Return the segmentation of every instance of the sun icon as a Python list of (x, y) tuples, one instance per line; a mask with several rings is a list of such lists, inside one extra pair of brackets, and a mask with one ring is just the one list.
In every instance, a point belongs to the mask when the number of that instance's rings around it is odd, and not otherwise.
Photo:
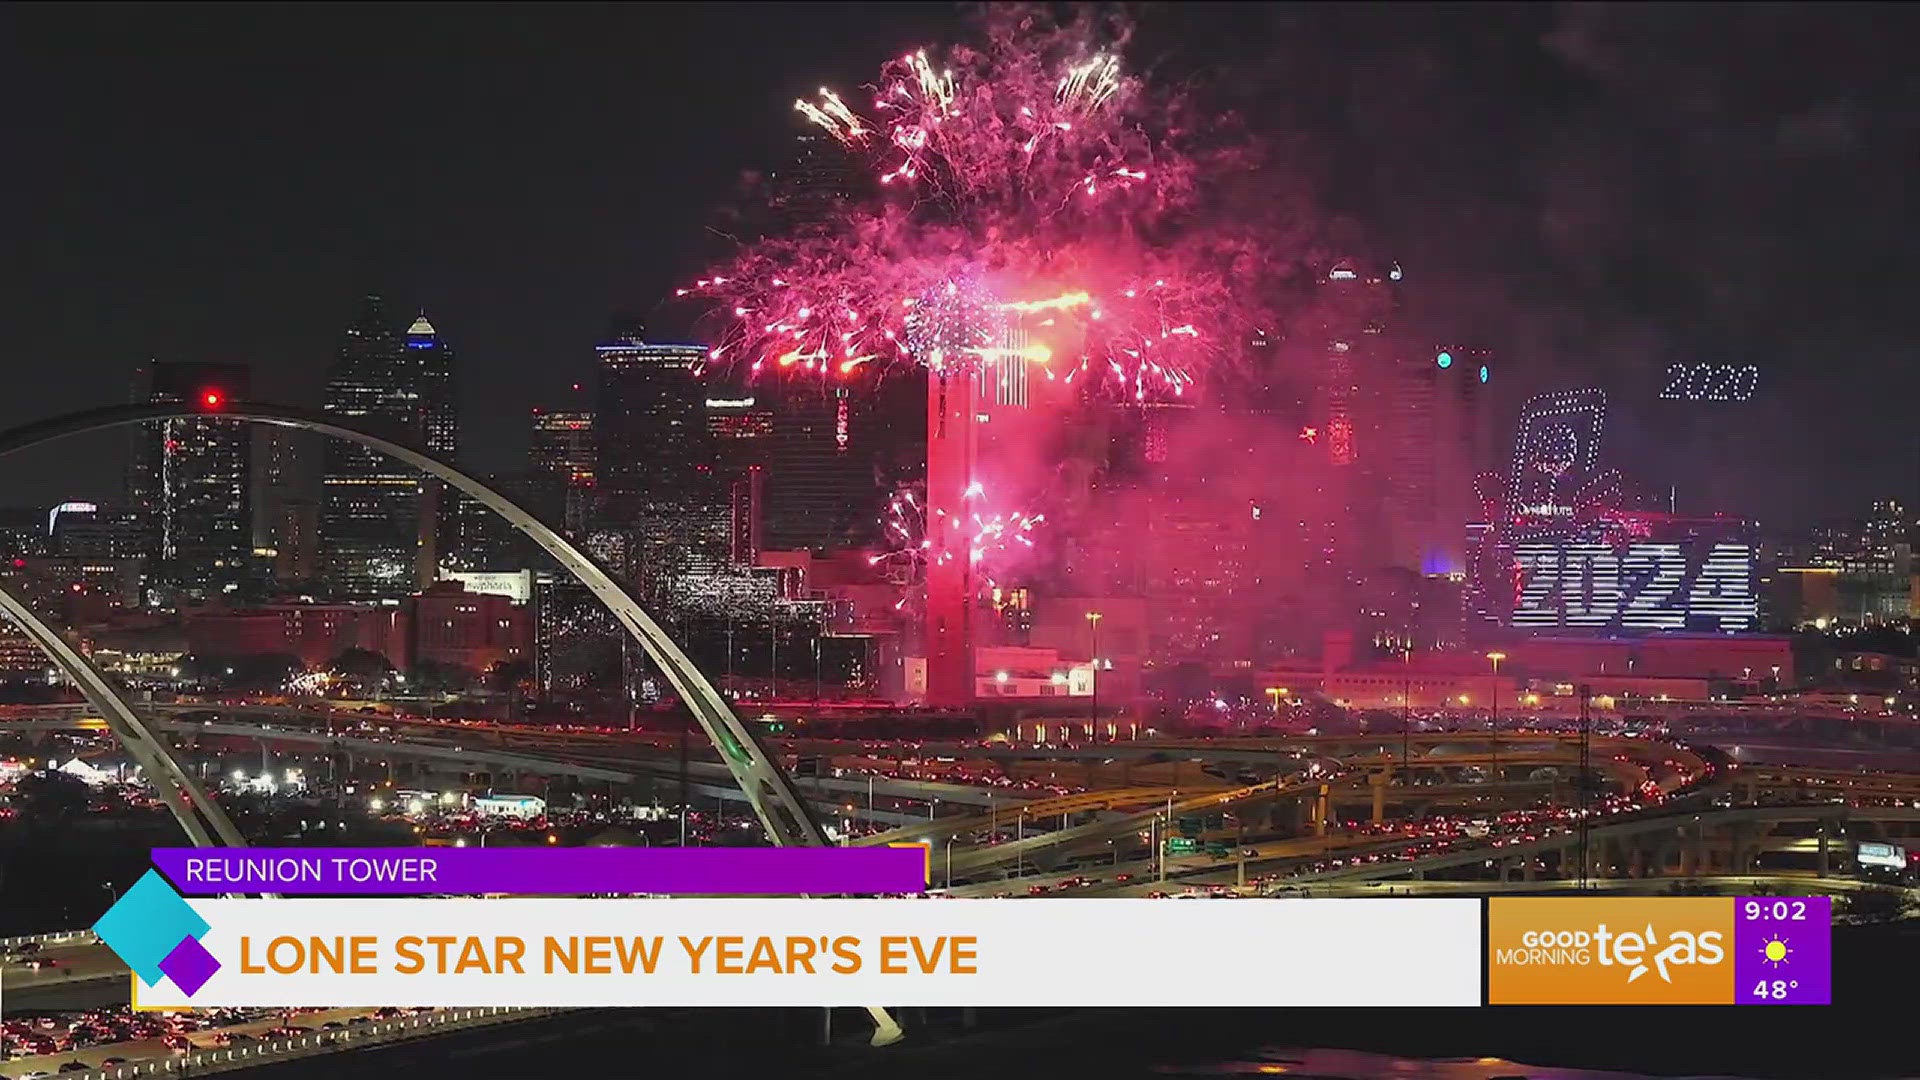
[(1764, 941), (1762, 948), (1762, 954), (1765, 962), (1776, 968), (1781, 966), (1789, 959), (1790, 951), (1787, 942), (1782, 938), (1776, 937)]

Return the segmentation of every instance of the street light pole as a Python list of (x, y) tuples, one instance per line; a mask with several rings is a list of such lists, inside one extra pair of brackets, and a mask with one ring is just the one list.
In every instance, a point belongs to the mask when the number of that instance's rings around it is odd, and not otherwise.
[(1090, 682), (1091, 702), (1090, 731), (1090, 742), (1098, 743), (1098, 725), (1099, 719), (1098, 696), (1098, 684), (1100, 661), (1098, 646), (1098, 626), (1103, 613), (1091, 611), (1085, 615), (1090, 623), (1091, 639), (1092, 673)]
[(1580, 699), (1580, 743), (1577, 803), (1579, 836), (1578, 848), (1580, 863), (1578, 882), (1581, 891), (1587, 890), (1590, 867), (1589, 843), (1588, 798), (1591, 721), (1590, 708), (1591, 686), (1583, 684), (1579, 687)]
[(1173, 797), (1169, 794), (1166, 805), (1166, 824), (1162, 831), (1162, 837), (1161, 848), (1158, 854), (1159, 866), (1158, 880), (1162, 883), (1166, 881), (1167, 866), (1166, 849), (1170, 844), (1170, 839), (1172, 835), (1173, 821), (1172, 817)]
[(1490, 722), (1492, 766), (1496, 818), (1504, 809), (1504, 795), (1500, 786), (1501, 782), (1499, 759), (1498, 700), (1498, 669), (1500, 662), (1506, 658), (1506, 653), (1498, 651), (1493, 651), (1486, 654), (1491, 664), (1492, 672), (1492, 688)]
[(1410, 668), (1411, 644), (1409, 640), (1403, 649), (1403, 734), (1401, 784), (1410, 785)]

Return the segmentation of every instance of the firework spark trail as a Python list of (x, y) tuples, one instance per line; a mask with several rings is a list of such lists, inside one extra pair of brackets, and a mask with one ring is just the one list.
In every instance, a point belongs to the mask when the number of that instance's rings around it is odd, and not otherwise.
[[(962, 495), (963, 510), (954, 516), (933, 508), (931, 522), (923, 483), (903, 484), (890, 501), (879, 523), (888, 550), (868, 556), (868, 564), (880, 568), (888, 579), (902, 590), (895, 610), (917, 610), (924, 601), (926, 570), (930, 563), (944, 563), (957, 557), (954, 551), (965, 551), (987, 588), (995, 585), (994, 574), (1017, 550), (1034, 548), (1033, 532), (1045, 522), (1044, 514), (990, 510), (984, 485), (975, 482)], [(932, 530), (950, 530), (953, 534), (945, 550), (939, 549)]]
[(844, 144), (852, 144), (864, 141), (869, 131), (836, 94), (824, 88), (819, 91), (821, 104), (817, 106), (800, 99), (795, 102), (795, 108), (809, 120), (828, 131), (832, 136)]
[[(877, 198), (856, 201), (808, 236), (778, 236), (744, 244), (725, 265), (681, 293), (704, 298), (722, 324), (710, 360), (742, 367), (750, 375), (782, 372), (831, 380), (869, 366), (911, 365), (946, 372), (1015, 357), (1090, 391), (1139, 400), (1183, 395), (1259, 320), (1251, 294), (1267, 249), (1202, 213), (1210, 160), (1199, 151), (1179, 99), (1125, 73), (1110, 41), (1083, 25), (1057, 26), (1023, 13), (990, 15), (982, 45), (913, 51), (883, 66), (865, 115), (830, 89), (794, 107), (878, 178)], [(1027, 344), (1003, 344), (1013, 328)]]
[(870, 565), (885, 567), (888, 576), (898, 584), (909, 586), (920, 583), (933, 541), (926, 535), (926, 511), (923, 484), (904, 485), (890, 501), (886, 513), (879, 521), (888, 550), (869, 557)]

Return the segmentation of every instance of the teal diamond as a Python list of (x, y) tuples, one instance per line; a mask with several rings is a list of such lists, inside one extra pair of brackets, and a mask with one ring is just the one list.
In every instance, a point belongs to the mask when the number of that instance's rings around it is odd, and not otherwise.
[(93, 926), (94, 933), (149, 986), (155, 986), (164, 975), (160, 963), (188, 937), (198, 938), (208, 932), (210, 926), (170, 885), (156, 870), (149, 870)]

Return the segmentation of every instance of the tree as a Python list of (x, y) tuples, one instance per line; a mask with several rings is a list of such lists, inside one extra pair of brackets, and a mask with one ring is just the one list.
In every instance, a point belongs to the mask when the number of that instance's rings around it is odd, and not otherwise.
[(464, 666), (423, 660), (416, 663), (408, 676), (408, 686), (418, 692), (464, 691), (473, 685), (476, 679), (474, 672)]
[(530, 665), (522, 659), (496, 661), (489, 669), (486, 678), (488, 687), (498, 692), (508, 692), (519, 688), (531, 678), (532, 670)]
[(379, 687), (390, 679), (395, 669), (383, 654), (355, 647), (346, 649), (330, 662), (329, 669), (336, 675), (361, 687)]
[(86, 811), (90, 796), (88, 786), (76, 777), (53, 770), (44, 770), (22, 777), (15, 785), (13, 803), (26, 816), (43, 818), (65, 818), (79, 815)]
[(350, 647), (338, 654), (329, 664), (330, 669), (341, 676), (352, 677), (383, 677), (395, 669), (385, 656), (377, 652), (356, 647)]
[(236, 689), (263, 690), (279, 690), (284, 688), (291, 677), (304, 671), (306, 665), (296, 656), (285, 653), (260, 653), (237, 657), (232, 667), (235, 673), (228, 682)]

